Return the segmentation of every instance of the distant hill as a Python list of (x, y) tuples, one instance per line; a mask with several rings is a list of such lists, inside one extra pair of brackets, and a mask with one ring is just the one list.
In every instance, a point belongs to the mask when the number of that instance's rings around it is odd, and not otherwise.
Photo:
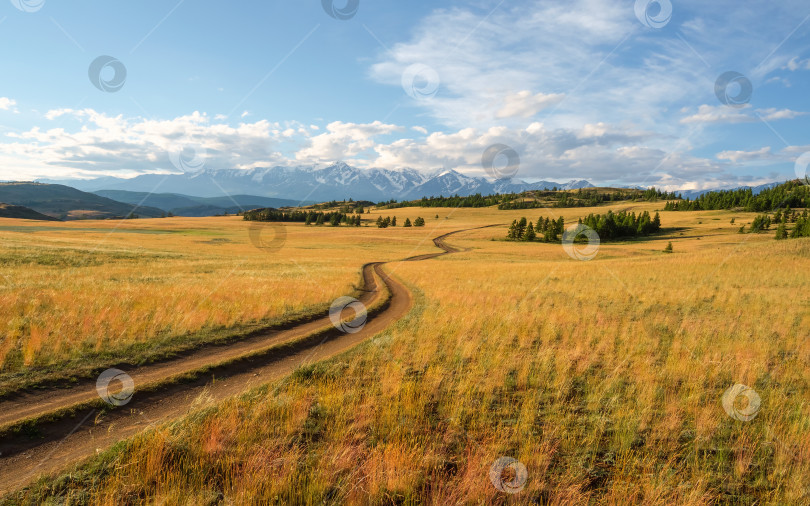
[(90, 193), (84, 192), (68, 186), (61, 185), (24, 182), (15, 183), (0, 183), (0, 201), (17, 206), (23, 206), (42, 214), (55, 218), (70, 220), (83, 219), (94, 219), (123, 218), (133, 213), (141, 217), (159, 217), (165, 214), (163, 210), (155, 208), (141, 207), (134, 210), (134, 206)]
[(0, 203), (0, 218), (9, 218), (22, 219), (46, 221), (62, 221), (56, 218), (42, 214), (32, 209), (22, 206)]
[(198, 217), (220, 215), (224, 213), (234, 214), (240, 211), (261, 208), (270, 208), (293, 207), (297, 206), (301, 203), (295, 200), (272, 198), (249, 195), (239, 195), (216, 197), (198, 197), (174, 193), (157, 193), (137, 192), (122, 190), (100, 190), (92, 193), (100, 196), (133, 205), (142, 205), (160, 209), (178, 216)]

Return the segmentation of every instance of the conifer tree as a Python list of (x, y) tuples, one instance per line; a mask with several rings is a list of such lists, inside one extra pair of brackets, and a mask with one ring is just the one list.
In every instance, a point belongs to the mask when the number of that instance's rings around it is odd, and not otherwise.
[(525, 241), (531, 242), (535, 240), (536, 238), (536, 234), (532, 223), (529, 223), (524, 238)]

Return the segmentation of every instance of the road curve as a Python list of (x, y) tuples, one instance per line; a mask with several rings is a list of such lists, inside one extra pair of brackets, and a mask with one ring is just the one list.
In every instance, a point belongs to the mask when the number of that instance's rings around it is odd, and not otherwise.
[[(100, 409), (95, 382), (87, 381), (70, 388), (20, 394), (0, 402), (0, 428), (12, 426), (33, 418), (46, 417), (54, 420), (38, 422), (35, 437), (7, 431), (0, 439), (0, 493), (5, 494), (19, 489), (41, 474), (52, 474), (146, 428), (178, 417), (200, 406), (200, 402), (217, 402), (291, 373), (298, 367), (335, 356), (383, 330), (410, 310), (413, 300), (410, 291), (401, 283), (387, 274), (381, 262), (364, 264), (361, 302), (370, 308), (367, 323), (359, 333), (347, 334), (335, 329), (328, 316), (262, 333), (230, 344), (204, 346), (173, 359), (125, 370), (135, 381), (136, 393), (126, 406), (108, 412)], [(432, 240), (441, 252), (406, 258), (402, 261), (421, 261), (465, 250), (445, 244), (445, 238), (484, 226), (447, 233)], [(190, 376), (194, 378), (167, 383), (167, 379)]]

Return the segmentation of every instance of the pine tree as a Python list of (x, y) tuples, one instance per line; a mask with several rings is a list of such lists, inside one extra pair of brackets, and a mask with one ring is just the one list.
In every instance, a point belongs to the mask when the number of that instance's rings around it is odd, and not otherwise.
[(412, 224), (409, 218), (406, 218), (406, 219), (403, 226), (407, 228), (408, 227), (412, 227)]
[(507, 238), (513, 240), (517, 239), (517, 220), (514, 220), (509, 228), (507, 235)]
[(776, 240), (780, 240), (787, 239), (788, 236), (787, 231), (786, 225), (783, 223), (778, 226), (776, 233), (776, 237), (775, 235)]
[(397, 223), (396, 216), (394, 216), (391, 221), (391, 226), (393, 227), (397, 226)]
[(671, 253), (673, 252), (673, 248), (671, 240), (663, 251), (667, 253)]
[(517, 235), (516, 239), (522, 239), (524, 235), (527, 225), (527, 221), (525, 217), (524, 217), (518, 222), (517, 227)]
[(535, 241), (536, 238), (536, 234), (532, 223), (529, 223), (524, 238), (524, 240), (530, 242)]

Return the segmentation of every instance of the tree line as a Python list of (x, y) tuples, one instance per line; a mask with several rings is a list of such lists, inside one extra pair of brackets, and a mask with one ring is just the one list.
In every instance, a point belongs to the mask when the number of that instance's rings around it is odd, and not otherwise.
[[(624, 211), (617, 213), (609, 212), (603, 215), (590, 213), (587, 217), (578, 219), (578, 223), (586, 226), (596, 231), (602, 241), (606, 241), (629, 237), (646, 236), (661, 231), (661, 221), (658, 213), (653, 217), (646, 211), (638, 215)], [(529, 222), (525, 217), (513, 221), (507, 233), (507, 240), (559, 242), (564, 232), (564, 220), (561, 216), (556, 220), (545, 217), (540, 217), (536, 224)]]
[(353, 216), (345, 213), (337, 212), (297, 211), (284, 211), (268, 208), (245, 211), (242, 218), (247, 221), (282, 222), (303, 222), (307, 226), (311, 225), (320, 226), (327, 224), (334, 226), (344, 225), (361, 227), (361, 217), (358, 215)]
[(407, 207), (421, 207), (425, 208), (436, 207), (451, 207), (476, 208), (493, 206), (509, 199), (515, 198), (516, 194), (497, 194), (484, 196), (479, 193), (474, 195), (463, 197), (456, 195), (449, 197), (438, 196), (424, 197), (418, 200), (398, 202), (395, 200), (384, 201), (377, 204), (378, 209), (391, 209)]
[(755, 196), (751, 188), (709, 192), (701, 195), (693, 200), (687, 199), (676, 202), (667, 202), (664, 211), (696, 211), (719, 210), (741, 209), (748, 212), (768, 212), (786, 207), (799, 208), (810, 207), (810, 187), (795, 180), (762, 191)]
[[(807, 208), (800, 214), (796, 211), (789, 208), (777, 210), (773, 217), (768, 214), (763, 214), (756, 216), (749, 226), (748, 233), (757, 233), (769, 230), (772, 225), (776, 225), (776, 233), (775, 238), (778, 240), (793, 238), (810, 237), (810, 219)], [(745, 224), (739, 228), (739, 233), (746, 233), (745, 228)], [(792, 228), (788, 228), (790, 224), (795, 224)]]
[[(521, 201), (516, 199), (505, 201), (498, 205), (499, 210), (533, 209), (550, 207), (555, 208), (591, 207), (605, 203), (623, 201), (652, 201), (677, 199), (681, 197), (672, 192), (661, 191), (653, 187), (640, 192), (631, 190), (617, 190), (613, 192), (600, 192), (595, 189), (578, 189), (576, 193), (568, 192), (532, 192), (535, 200)], [(546, 198), (546, 201), (537, 200), (539, 198)]]
[[(394, 227), (397, 226), (397, 220), (396, 216), (383, 218), (379, 216), (376, 223), (378, 228), (386, 228), (390, 226)], [(410, 219), (406, 217), (403, 227), (421, 227), (425, 226), (425, 221), (422, 217), (417, 217), (412, 223)]]

